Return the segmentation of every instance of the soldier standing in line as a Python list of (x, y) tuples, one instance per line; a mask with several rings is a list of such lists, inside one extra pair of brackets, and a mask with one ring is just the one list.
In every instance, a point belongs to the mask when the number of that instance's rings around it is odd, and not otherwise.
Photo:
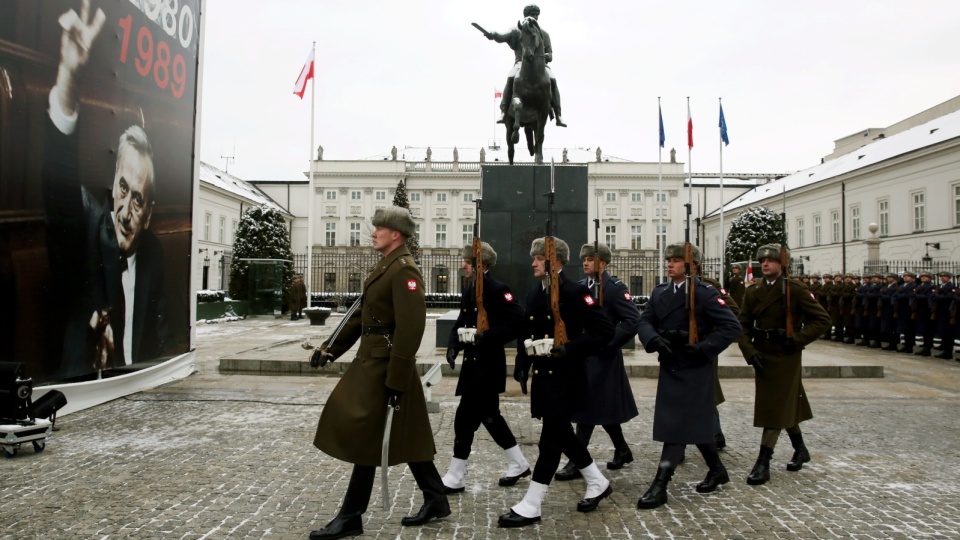
[(854, 297), (856, 289), (854, 282), (854, 276), (848, 273), (843, 275), (843, 282), (840, 297), (839, 307), (840, 311), (840, 318), (843, 329), (843, 334), (834, 338), (834, 342), (842, 342), (846, 344), (854, 344), (856, 331), (854, 324)]
[(460, 313), (450, 333), (446, 354), (451, 370), (455, 369), (457, 353), (463, 349), (464, 355), (455, 395), (461, 397), (454, 420), (454, 438), (453, 456), (448, 470), (442, 480), (448, 494), (464, 492), (467, 460), (470, 454), (475, 433), (483, 424), (496, 444), (504, 450), (508, 463), (507, 473), (499, 479), (499, 486), (507, 487), (515, 485), (519, 479), (530, 475), (530, 468), (510, 428), (500, 412), (499, 395), (505, 391), (506, 365), (504, 345), (516, 337), (516, 330), (523, 320), (523, 308), (513, 295), (509, 287), (492, 276), (489, 270), (496, 264), (497, 255), (490, 244), (481, 242), (481, 261), (474, 262), (473, 246), (467, 245), (462, 252), (464, 274), (466, 278), (482, 279), (483, 305), (489, 324), (489, 330), (464, 333), (460, 329), (476, 329), (479, 315), (476, 299), (476, 284), (471, 282), (462, 292)]
[[(955, 287), (953, 301), (950, 310), (951, 323), (953, 327), (954, 335), (957, 335), (960, 325), (960, 287)], [(954, 357), (954, 359), (960, 361), (960, 358)], [(951, 349), (950, 353), (955, 353)]]
[[(655, 479), (637, 503), (639, 509), (651, 509), (667, 504), (667, 486), (688, 444), (695, 444), (709, 467), (707, 477), (695, 487), (698, 493), (712, 492), (730, 480), (720, 458), (715, 439), (715, 386), (716, 372), (714, 361), (723, 350), (737, 339), (741, 332), (740, 324), (717, 290), (695, 277), (703, 258), (698, 247), (692, 246), (692, 260), (688, 271), (685, 267), (685, 243), (668, 245), (663, 253), (667, 263), (667, 275), (670, 281), (657, 286), (640, 318), (638, 334), (647, 352), (657, 352), (660, 366), (653, 426), (653, 439), (664, 443)], [(693, 341), (689, 334), (691, 309), (699, 338)], [(695, 288), (693, 304), (688, 301), (691, 283)]]
[[(830, 312), (830, 305), (832, 300), (833, 278), (832, 274), (828, 273), (824, 273), (822, 277), (822, 286), (819, 292), (814, 294), (823, 309), (828, 313)], [(829, 329), (819, 338), (822, 339), (831, 340), (831, 329)]]
[(950, 319), (950, 310), (953, 300), (956, 287), (952, 281), (953, 276), (951, 272), (943, 271), (938, 274), (941, 283), (937, 287), (932, 298), (934, 313), (936, 317), (936, 323), (937, 335), (940, 339), (940, 345), (938, 349), (942, 351), (935, 357), (943, 359), (953, 359), (954, 339), (953, 324)]
[(903, 273), (904, 282), (894, 295), (894, 302), (896, 306), (896, 311), (897, 333), (903, 336), (903, 344), (898, 350), (898, 352), (912, 354), (916, 336), (913, 305), (917, 283), (915, 273), (908, 271)]
[(744, 280), (741, 274), (741, 268), (739, 264), (733, 264), (731, 267), (731, 274), (728, 280), (728, 285), (726, 288), (730, 296), (734, 299), (737, 304), (741, 303), (744, 295), (745, 287)]
[(887, 345), (883, 346), (883, 350), (890, 351), (896, 351), (899, 343), (899, 334), (897, 330), (897, 311), (894, 299), (900, 287), (897, 274), (893, 273), (889, 273), (885, 275), (886, 284), (882, 287), (879, 300), (880, 330), (880, 342), (886, 341)]
[(869, 322), (866, 316), (865, 298), (870, 286), (870, 277), (864, 276), (863, 280), (857, 285), (854, 294), (853, 308), (854, 312), (856, 331), (856, 337), (860, 340), (855, 343), (856, 346), (869, 346)]
[[(594, 244), (585, 244), (581, 247), (580, 256), (586, 278), (579, 282), (588, 288), (595, 299), (599, 300), (599, 288), (603, 295), (602, 307), (616, 329), (611, 341), (589, 355), (585, 362), (587, 385), (587, 398), (585, 407), (573, 415), (572, 419), (576, 424), (576, 435), (586, 448), (596, 425), (602, 426), (609, 436), (615, 448), (613, 459), (605, 464), (608, 470), (617, 470), (634, 460), (633, 455), (624, 437), (621, 425), (637, 416), (638, 412), (626, 372), (621, 348), (636, 335), (639, 312), (626, 286), (619, 280), (605, 272), (613, 254), (606, 245), (598, 243), (596, 250)], [(579, 470), (571, 460), (554, 475), (559, 482), (582, 477)]]
[(747, 479), (749, 485), (765, 484), (769, 479), (769, 462), (782, 429), (786, 428), (795, 451), (787, 467), (787, 471), (799, 471), (805, 463), (810, 461), (810, 455), (804, 443), (799, 423), (813, 417), (802, 382), (802, 349), (817, 339), (830, 325), (829, 316), (811, 294), (801, 283), (789, 279), (786, 285), (781, 262), (781, 245), (767, 244), (759, 248), (756, 257), (761, 263), (763, 277), (747, 294), (740, 310), (739, 319), (744, 329), (739, 342), (743, 356), (756, 371), (755, 390), (754, 426), (763, 428), (758, 459)]
[(810, 283), (808, 287), (811, 293), (816, 297), (819, 303), (822, 293), (822, 284), (820, 281), (820, 275), (814, 273), (810, 278)]
[[(569, 246), (562, 240), (555, 237), (556, 257), (549, 262), (546, 257), (546, 238), (533, 240), (530, 252), (534, 277), (540, 280), (527, 295), (525, 306), (525, 324), (519, 335), (514, 377), (525, 390), (528, 378), (532, 375), (531, 416), (543, 421), (538, 447), (540, 451), (527, 492), (521, 501), (497, 519), (500, 527), (520, 527), (540, 522), (542, 502), (563, 454), (573, 461), (587, 482), (586, 496), (577, 504), (577, 511), (588, 512), (595, 510), (601, 501), (612, 493), (611, 483), (601, 473), (586, 447), (578, 439), (571, 424), (572, 416), (583, 407), (586, 396), (584, 362), (588, 355), (606, 345), (614, 338), (614, 328), (604, 311), (585, 286), (568, 279), (561, 270), (556, 283), (550, 281), (551, 268), (561, 269), (569, 260)], [(554, 344), (555, 321), (551, 300), (558, 301), (560, 318), (566, 330), (568, 341), (561, 345)], [(559, 291), (559, 298), (550, 298), (551, 287), (555, 283)]]
[(913, 303), (913, 309), (915, 317), (917, 335), (922, 339), (923, 343), (914, 354), (921, 356), (931, 356), (931, 350), (933, 346), (933, 339), (936, 322), (932, 320), (933, 314), (931, 308), (932, 299), (935, 291), (931, 273), (927, 271), (920, 272), (920, 283), (916, 288)]
[(833, 282), (828, 294), (829, 296), (827, 305), (833, 328), (833, 332), (831, 340), (837, 342), (842, 341), (845, 330), (843, 322), (841, 306), (842, 304), (844, 287), (842, 274), (836, 273), (833, 277)]
[(394, 205), (376, 210), (373, 220), (372, 245), (383, 256), (364, 281), (362, 305), (344, 324), (333, 344), (329, 339), (320, 346), (320, 353), (329, 360), (335, 359), (348, 351), (359, 338), (360, 346), (355, 359), (334, 388), (322, 410), (314, 442), (318, 449), (335, 458), (355, 465), (337, 517), (322, 528), (310, 533), (311, 540), (328, 540), (362, 534), (362, 517), (370, 500), (377, 466), (381, 464), (382, 450), (389, 407), (395, 409), (389, 443), (388, 465), (407, 463), (424, 497), (424, 503), (417, 514), (402, 518), (403, 526), (419, 526), (434, 518), (444, 518), (451, 513), (441, 478), (433, 462), (436, 451), (425, 399), (414, 359), (425, 329), (426, 311), (422, 275), (405, 243), (415, 233), (415, 224), (408, 210)]
[(870, 283), (864, 297), (864, 308), (867, 324), (868, 348), (881, 348), (880, 337), (880, 328), (879, 303), (882, 287), (881, 283), (882, 277), (879, 273), (874, 273), (870, 275)]

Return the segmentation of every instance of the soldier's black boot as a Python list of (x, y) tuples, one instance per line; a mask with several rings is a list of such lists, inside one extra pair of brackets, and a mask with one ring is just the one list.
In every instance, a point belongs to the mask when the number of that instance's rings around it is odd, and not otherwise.
[(555, 473), (554, 478), (559, 481), (569, 481), (582, 477), (582, 473), (580, 471), (572, 461), (568, 460), (565, 466)]
[(773, 453), (773, 449), (765, 446), (761, 446), (758, 459), (747, 479), (747, 483), (750, 485), (761, 485), (770, 480), (769, 469), (769, 464)]
[(722, 450), (726, 448), (726, 441), (725, 436), (722, 431), (715, 433), (715, 442), (717, 446), (718, 451)]
[(811, 458), (807, 448), (805, 446), (803, 440), (802, 433), (792, 434), (788, 433), (790, 439), (795, 451), (792, 458), (786, 465), (786, 470), (793, 472), (801, 470), (804, 463), (810, 462)]
[(870, 342), (869, 341), (866, 337), (862, 337), (860, 341), (856, 342), (855, 346), (862, 346), (864, 347), (869, 346)]
[(931, 349), (928, 347), (924, 346), (918, 351), (914, 353), (915, 355), (927, 357), (931, 356)]
[(667, 486), (673, 474), (673, 469), (668, 467), (660, 467), (654, 480), (644, 495), (637, 501), (637, 509), (654, 509), (667, 503)]
[(608, 470), (619, 470), (626, 464), (633, 462), (634, 458), (630, 449), (629, 446), (624, 446), (616, 449), (612, 461), (607, 462), (606, 466)]
[(855, 338), (851, 335), (849, 335), (843, 339), (843, 343), (846, 344), (854, 344), (855, 342)]
[(362, 515), (357, 515), (347, 516), (339, 515), (322, 528), (311, 532), (309, 536), (310, 540), (333, 540), (347, 537), (356, 536), (363, 534), (362, 523)]
[(721, 485), (729, 482), (729, 476), (720, 458), (719, 453), (714, 451), (704, 453), (704, 457), (709, 469), (708, 473), (704, 480), (700, 483), (695, 488), (698, 493), (707, 493), (715, 491)]
[(908, 344), (905, 344), (898, 348), (898, 352), (908, 354), (913, 353), (913, 346)]

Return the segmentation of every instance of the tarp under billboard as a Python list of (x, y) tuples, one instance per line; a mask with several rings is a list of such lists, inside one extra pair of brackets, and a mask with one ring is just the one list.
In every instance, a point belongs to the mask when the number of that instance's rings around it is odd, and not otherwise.
[(188, 352), (190, 345), (190, 306), (191, 234), (200, 17), (199, 0), (164, 1), (160, 0), (5, 0), (0, 6), (0, 274), (0, 358), (26, 364), (26, 374), (36, 382), (81, 381), (144, 369)]

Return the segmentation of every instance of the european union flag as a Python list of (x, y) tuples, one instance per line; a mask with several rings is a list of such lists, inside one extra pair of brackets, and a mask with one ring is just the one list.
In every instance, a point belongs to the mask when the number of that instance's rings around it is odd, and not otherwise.
[(720, 106), (719, 124), (721, 140), (725, 145), (729, 145), (729, 140), (728, 136), (727, 127), (721, 103)]

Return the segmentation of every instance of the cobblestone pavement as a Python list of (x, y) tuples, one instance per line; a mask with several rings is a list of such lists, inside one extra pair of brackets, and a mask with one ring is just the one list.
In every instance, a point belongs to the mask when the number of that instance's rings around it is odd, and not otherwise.
[[(526, 479), (513, 488), (498, 488), (496, 480), (505, 470), (501, 452), (484, 431), (479, 432), (469, 464), (467, 492), (451, 497), (453, 516), (418, 528), (401, 528), (399, 518), (417, 509), (422, 499), (406, 466), (390, 468), (391, 497), (385, 512), (377, 489), (364, 519), (365, 539), (580, 538), (960, 538), (960, 363), (817, 342), (807, 352), (812, 356), (840, 357), (867, 354), (886, 368), (884, 379), (808, 379), (805, 383), (816, 417), (802, 426), (814, 460), (798, 473), (783, 470), (793, 450), (784, 435), (774, 455), (771, 483), (755, 488), (744, 480), (756, 458), (761, 430), (752, 427), (753, 381), (738, 378), (722, 381), (728, 401), (720, 408), (729, 447), (722, 455), (733, 481), (712, 494), (695, 494), (694, 487), (707, 470), (692, 446), (669, 487), (669, 505), (652, 511), (639, 511), (634, 506), (654, 475), (660, 446), (650, 438), (656, 380), (630, 379), (641, 415), (623, 427), (637, 461), (619, 471), (607, 471), (601, 466), (614, 452), (606, 433), (596, 430), (590, 449), (616, 491), (592, 514), (577, 513), (574, 507), (585, 491), (583, 481), (552, 482), (543, 509), (543, 524), (518, 530), (497, 529), (496, 518), (524, 495)], [(216, 370), (218, 358), (313, 330), (277, 321), (249, 320), (197, 328), (198, 372), (187, 379), (61, 418), (43, 454), (24, 447), (16, 458), (0, 460), (0, 538), (177, 538), (181, 539), (248, 538), (302, 539), (335, 516), (351, 467), (321, 454), (311, 444), (320, 409), (338, 379), (334, 377), (223, 375)], [(438, 449), (437, 465), (443, 474), (452, 451), (455, 378), (446, 377), (432, 392), (441, 412), (431, 415)], [(501, 407), (530, 462), (536, 459), (539, 422), (528, 418), (528, 400), (511, 384)]]

